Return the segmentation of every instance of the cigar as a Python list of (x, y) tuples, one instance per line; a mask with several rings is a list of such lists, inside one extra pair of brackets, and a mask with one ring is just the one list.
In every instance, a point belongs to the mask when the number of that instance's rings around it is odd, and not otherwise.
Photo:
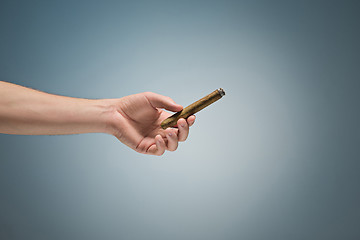
[(180, 118), (184, 118), (185, 119), (194, 114), (213, 103), (221, 98), (225, 95), (225, 91), (221, 88), (219, 88), (206, 96), (188, 106), (182, 110), (174, 114), (166, 119), (161, 123), (161, 128), (165, 129), (169, 127), (174, 127), (177, 123), (177, 122)]

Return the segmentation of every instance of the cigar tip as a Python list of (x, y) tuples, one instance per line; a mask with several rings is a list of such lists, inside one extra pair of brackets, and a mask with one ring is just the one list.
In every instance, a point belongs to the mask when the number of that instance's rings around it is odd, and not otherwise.
[(217, 89), (219, 93), (221, 96), (221, 97), (225, 95), (225, 91), (221, 88)]

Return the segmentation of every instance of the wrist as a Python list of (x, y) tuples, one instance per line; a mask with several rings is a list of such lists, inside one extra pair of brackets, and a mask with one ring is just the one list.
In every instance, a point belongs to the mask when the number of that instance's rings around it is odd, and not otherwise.
[(119, 120), (119, 113), (117, 110), (117, 106), (115, 100), (116, 99), (102, 99), (98, 100), (93, 100), (96, 102), (94, 103), (100, 113), (98, 115), (100, 119), (100, 132), (116, 136), (118, 133), (118, 129), (117, 128)]

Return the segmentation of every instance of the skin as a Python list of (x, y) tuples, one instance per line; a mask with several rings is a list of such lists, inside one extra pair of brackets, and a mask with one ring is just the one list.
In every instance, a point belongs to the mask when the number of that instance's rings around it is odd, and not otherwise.
[(186, 140), (189, 133), (189, 127), (193, 125), (195, 120), (194, 114), (186, 119), (178, 119), (177, 128), (169, 128), (164, 130), (160, 127), (160, 123), (172, 114), (163, 110), (164, 109), (175, 112), (182, 110), (182, 106), (177, 104), (170, 98), (165, 96), (150, 92), (136, 94), (117, 99), (102, 99), (94, 100), (68, 97), (55, 95), (42, 92), (10, 83), (0, 81), (0, 133), (26, 135), (55, 135), (89, 133), (106, 133), (114, 136), (127, 146), (140, 153), (155, 155), (162, 155), (166, 151), (174, 151), (178, 148), (178, 143)]

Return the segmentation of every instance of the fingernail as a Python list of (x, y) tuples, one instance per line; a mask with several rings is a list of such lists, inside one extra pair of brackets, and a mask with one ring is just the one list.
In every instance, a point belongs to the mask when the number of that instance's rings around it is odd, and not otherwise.
[(172, 136), (172, 133), (170, 132), (167, 134), (170, 136)]
[(181, 125), (180, 123), (181, 127), (185, 127), (185, 123), (181, 123)]

